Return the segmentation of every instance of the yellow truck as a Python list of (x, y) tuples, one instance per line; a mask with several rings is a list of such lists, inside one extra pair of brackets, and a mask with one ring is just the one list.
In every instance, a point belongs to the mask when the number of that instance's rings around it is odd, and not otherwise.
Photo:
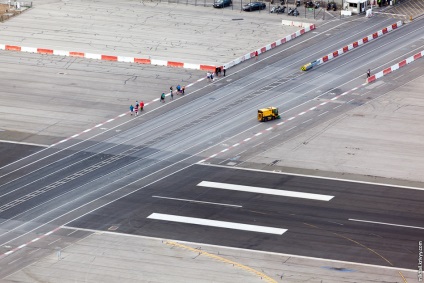
[(274, 107), (269, 107), (267, 108), (263, 108), (258, 110), (258, 115), (257, 117), (259, 121), (267, 121), (277, 119), (281, 118), (280, 117), (278, 113), (278, 108)]

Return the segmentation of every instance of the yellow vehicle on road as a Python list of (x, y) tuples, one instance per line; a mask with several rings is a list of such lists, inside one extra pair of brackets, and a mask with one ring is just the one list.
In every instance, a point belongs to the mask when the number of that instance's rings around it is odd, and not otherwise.
[(267, 108), (263, 108), (258, 110), (258, 115), (257, 117), (259, 121), (267, 121), (277, 119), (281, 118), (280, 117), (278, 113), (278, 108), (274, 107), (269, 107)]

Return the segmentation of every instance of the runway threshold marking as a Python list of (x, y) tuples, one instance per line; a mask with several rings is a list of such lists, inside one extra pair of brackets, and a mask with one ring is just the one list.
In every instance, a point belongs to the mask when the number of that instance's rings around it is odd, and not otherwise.
[(199, 225), (230, 229), (247, 231), (264, 233), (280, 235), (284, 234), (288, 230), (285, 229), (270, 227), (255, 225), (246, 224), (231, 222), (222, 221), (199, 218), (181, 216), (166, 214), (157, 213), (153, 213), (146, 218), (167, 221), (182, 223)]
[(248, 186), (231, 184), (206, 181), (201, 181), (197, 186), (213, 188), (230, 190), (247, 192), (273, 195), (289, 197), (309, 199), (316, 200), (326, 201), (330, 201), (335, 196), (328, 195), (309, 193), (300, 192), (284, 190), (272, 189), (260, 187)]
[(191, 200), (187, 199), (175, 198), (170, 197), (156, 196), (152, 196), (153, 198), (157, 198), (173, 200), (181, 201), (192, 202), (198, 203), (211, 204), (215, 205), (228, 206), (242, 208), (242, 206), (240, 205), (227, 204), (223, 203), (219, 203), (203, 201)]
[(398, 224), (389, 223), (381, 222), (372, 221), (356, 219), (347, 219), (350, 221), (361, 222), (375, 224), (386, 225), (391, 226), (402, 227), (416, 229), (420, 229), (424, 230), (424, 227), (415, 226), (411, 226)]

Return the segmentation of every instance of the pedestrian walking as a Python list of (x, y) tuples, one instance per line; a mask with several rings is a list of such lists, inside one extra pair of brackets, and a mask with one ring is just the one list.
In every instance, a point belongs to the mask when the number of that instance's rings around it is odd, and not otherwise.
[(184, 95), (185, 91), (185, 87), (184, 85), (181, 89), (181, 94)]
[(174, 97), (174, 93), (172, 91), (170, 95), (171, 99), (172, 101)]
[(210, 73), (210, 78), (212, 82), (214, 78), (214, 74), (212, 73)]
[(368, 69), (367, 74), (367, 78), (369, 78), (371, 76), (370, 69)]
[(161, 102), (165, 103), (165, 95), (166, 94), (162, 93), (160, 98), (161, 100)]
[(258, 56), (258, 51), (255, 51), (255, 62), (257, 60)]
[(209, 72), (207, 72), (207, 78), (210, 83), (211, 80), (211, 73)]
[(225, 78), (226, 74), (226, 69), (224, 65), (223, 67), (223, 75)]
[(170, 86), (170, 91), (171, 95), (173, 92), (173, 88), (174, 87)]
[(142, 100), (140, 103), (140, 111), (142, 111), (144, 107), (144, 103)]
[(139, 108), (138, 102), (134, 108), (135, 116), (138, 116), (138, 112)]
[(129, 110), (130, 108), (130, 115), (133, 115), (133, 111), (134, 109), (133, 105), (130, 105)]

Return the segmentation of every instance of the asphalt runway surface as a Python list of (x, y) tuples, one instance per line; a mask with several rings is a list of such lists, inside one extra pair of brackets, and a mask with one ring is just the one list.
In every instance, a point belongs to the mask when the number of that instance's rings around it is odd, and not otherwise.
[[(165, 238), (257, 250), (292, 254), (379, 265), (393, 266), (413, 269), (416, 264), (416, 259), (413, 255), (418, 242), (422, 237), (422, 229), (396, 227), (351, 221), (348, 219), (354, 219), (395, 223), (412, 226), (418, 226), (422, 224), (420, 209), (423, 191), (397, 188), (367, 184), (264, 172), (198, 165), (194, 165), (177, 174), (138, 191), (68, 224), (73, 227), (107, 231), (111, 228), (123, 233)], [(266, 232), (246, 231), (175, 222), (171, 220), (148, 219), (154, 213), (215, 220), (276, 228), (287, 229), (281, 236)], [(334, 197), (328, 201), (298, 197), (280, 196), (199, 186), (204, 181), (255, 187), (260, 187), (283, 191), (283, 190), (329, 196)]]
[[(66, 224), (104, 230), (116, 227), (119, 232), (138, 233), (189, 240), (218, 242), (225, 245), (241, 245), (246, 248), (288, 252), (363, 262), (389, 266), (416, 268), (416, 253), (409, 249), (416, 244), (422, 233), (417, 230), (347, 222), (349, 218), (419, 227), (422, 212), (416, 201), (422, 199), (422, 191), (398, 189), (340, 182), (284, 177), (273, 181), (271, 177), (248, 174), (243, 176), (218, 168), (193, 164), (206, 160), (217, 163), (232, 157), (235, 149), (239, 154), (257, 152), (273, 145), (277, 134), (279, 141), (289, 139), (321, 122), (327, 121), (379, 96), (372, 94), (366, 97), (345, 97), (347, 103), (333, 111), (324, 108), (317, 108), (281, 128), (267, 129), (279, 122), (259, 123), (256, 119), (256, 109), (272, 105), (278, 106), (284, 117), (302, 113), (323, 102), (334, 105), (331, 98), (364, 82), (364, 71), (407, 55), (424, 46), (419, 39), (422, 34), (422, 23), (417, 21), (394, 32), (324, 65), (309, 73), (299, 72), (300, 66), (388, 25), (393, 22), (374, 18), (355, 22), (342, 32), (337, 31), (340, 26), (322, 30), (319, 34), (305, 35), (305, 40), (291, 42), (283, 49), (274, 50), (254, 62), (247, 62), (231, 70), (231, 74), (212, 83), (202, 82), (189, 94), (182, 98), (165, 104), (155, 103), (152, 110), (137, 117), (127, 116), (125, 120), (115, 121), (106, 129), (95, 129), (76, 139), (71, 139), (0, 168), (1, 191), (0, 200), (0, 233), (1, 253), (7, 252), (6, 244), (16, 248), (36, 236)], [(290, 184), (290, 191), (330, 195), (335, 197), (326, 202), (204, 189), (196, 197), (202, 201), (239, 205), (244, 208), (223, 206), (219, 208), (159, 197), (188, 199), (195, 194), (193, 187), (204, 179), (222, 183), (222, 176), (233, 182), (281, 190), (283, 185)], [(278, 228), (281, 235), (213, 228), (190, 227), (146, 219), (151, 213), (176, 214), (178, 210), (184, 216), (235, 223), (244, 228), (258, 228), (241, 224)], [(11, 258), (25, 252), (19, 249)], [(212, 179), (218, 170), (221, 178)], [(373, 256), (365, 246), (375, 251)], [(319, 115), (328, 111), (328, 115)]]

